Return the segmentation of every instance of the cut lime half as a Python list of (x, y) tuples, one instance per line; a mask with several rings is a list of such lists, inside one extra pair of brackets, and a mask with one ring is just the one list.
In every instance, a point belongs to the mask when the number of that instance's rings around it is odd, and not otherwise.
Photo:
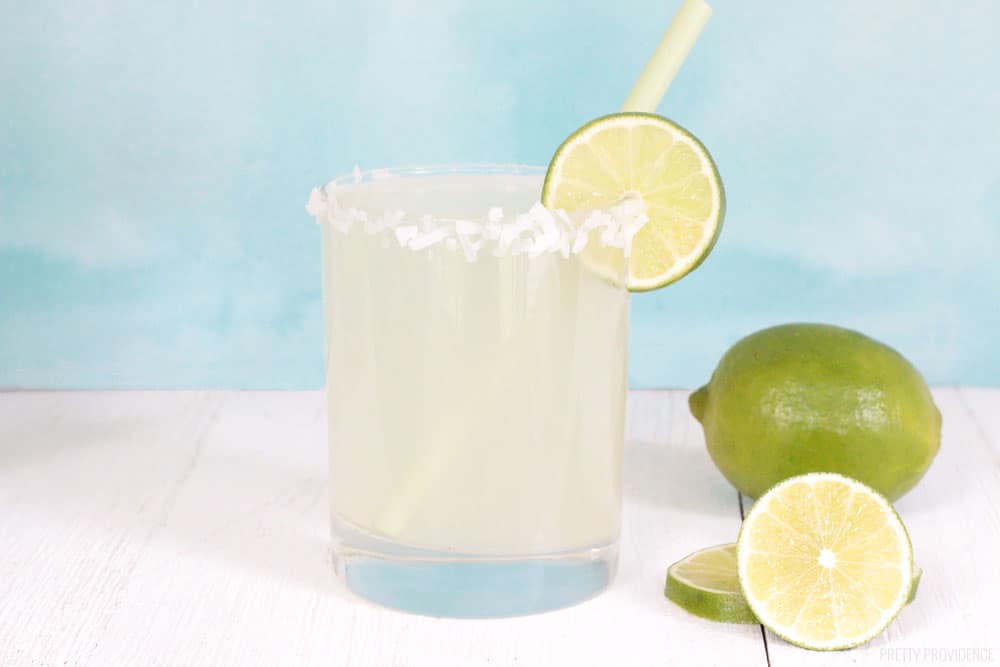
[[(721, 230), (725, 207), (724, 189), (716, 167), (708, 151), (691, 133), (664, 117), (648, 113), (626, 112), (601, 117), (580, 128), (558, 148), (549, 166), (542, 193), (542, 202), (547, 208), (574, 211), (606, 209), (629, 199), (639, 199), (644, 203), (649, 220), (636, 234), (632, 243), (627, 272), (628, 288), (633, 291), (653, 290), (676, 281), (697, 267), (709, 254)], [(622, 253), (614, 249), (602, 248), (592, 244), (583, 252), (586, 263), (612, 278), (623, 275)]]
[(869, 641), (883, 631), (905, 605), (914, 587), (912, 548), (904, 525), (888, 501), (875, 491), (853, 479), (832, 473), (812, 473), (784, 480), (760, 497), (745, 518), (738, 541), (737, 559), (739, 579), (746, 601), (762, 624), (790, 643), (813, 650), (831, 650), (849, 648)]

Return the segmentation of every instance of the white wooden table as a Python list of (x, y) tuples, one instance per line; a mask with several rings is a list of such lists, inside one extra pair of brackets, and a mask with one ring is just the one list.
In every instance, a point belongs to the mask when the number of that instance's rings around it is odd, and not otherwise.
[(324, 407), (319, 392), (33, 392), (0, 394), (0, 665), (255, 666), (579, 666), (638, 667), (667, 665), (784, 666), (1000, 663), (1000, 390), (942, 389), (935, 394), (945, 419), (942, 452), (921, 484), (896, 505), (909, 529), (924, 576), (918, 596), (883, 636), (862, 648), (834, 654), (811, 653), (790, 646), (756, 626), (714, 624), (688, 615), (661, 596), (665, 565), (695, 549), (735, 539), (741, 518), (741, 500), (710, 462), (698, 427), (686, 410), (686, 392), (633, 392), (629, 400), (629, 439), (625, 459), (625, 506), (621, 568), (612, 589), (597, 599), (569, 609), (527, 618), (478, 621), (423, 618), (378, 608), (349, 595), (332, 574), (328, 549)]

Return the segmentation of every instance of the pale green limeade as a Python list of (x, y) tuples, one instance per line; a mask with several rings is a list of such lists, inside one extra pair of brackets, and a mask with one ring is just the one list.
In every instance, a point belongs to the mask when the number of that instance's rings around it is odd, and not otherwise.
[[(365, 530), (420, 548), (503, 555), (543, 554), (609, 544), (617, 533), (628, 305), (627, 292), (585, 269), (574, 255), (479, 252), (474, 259), (442, 242), (419, 251), (390, 242), (357, 224), (345, 232), (324, 226), (325, 305), (327, 314), (328, 401), (334, 509), (340, 517)], [(434, 176), (433, 191), (406, 193), (416, 208), (475, 222), (477, 200), (484, 200), (508, 210), (528, 210), (541, 188), (534, 177)], [(377, 180), (344, 193), (342, 205), (370, 209), (387, 196)]]
[[(456, 173), (359, 179), (359, 183), (327, 189), (315, 207), (322, 229), (330, 460), (335, 541), (339, 556), (415, 562), (476, 561), (559, 563), (560, 559), (607, 568), (598, 585), (577, 597), (588, 597), (611, 581), (619, 526), (629, 300), (626, 288), (585, 268), (569, 226), (537, 205), (542, 180), (540, 173)], [(396, 590), (387, 604), (411, 607)], [(487, 613), (445, 610), (450, 615), (495, 615)]]

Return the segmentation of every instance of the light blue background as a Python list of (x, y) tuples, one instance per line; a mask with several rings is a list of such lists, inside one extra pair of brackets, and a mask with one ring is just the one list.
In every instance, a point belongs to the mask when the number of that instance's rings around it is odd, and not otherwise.
[[(426, 0), (307, 1), (295, 3), (92, 0), (0, 3), (0, 387), (318, 387), (322, 381), (318, 232), (302, 208), (311, 187), (360, 163), (364, 166), (446, 161), (547, 162), (554, 147), (581, 122), (616, 109), (676, 8), (679, 0), (594, 2)], [(660, 109), (701, 137), (715, 155), (728, 190), (729, 211), (721, 241), (705, 266), (675, 287), (635, 298), (630, 375), (634, 386), (693, 386), (705, 381), (727, 345), (758, 328), (791, 320), (825, 321), (856, 327), (899, 348), (935, 383), (1000, 384), (1000, 264), (1000, 73), (997, 40), (1000, 4), (994, 1), (845, 0), (837, 2), (714, 0), (716, 13)]]

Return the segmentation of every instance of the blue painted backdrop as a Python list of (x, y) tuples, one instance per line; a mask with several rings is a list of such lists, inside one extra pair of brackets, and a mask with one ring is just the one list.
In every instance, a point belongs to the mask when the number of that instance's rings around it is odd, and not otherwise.
[[(584, 120), (616, 109), (680, 0), (595, 2), (426, 0), (308, 0), (296, 3), (92, 0), (0, 3), (0, 387), (317, 387), (322, 377), (317, 231), (302, 208), (311, 187), (352, 167), (447, 161), (546, 162), (557, 143)], [(729, 213), (718, 249), (701, 269), (676, 287), (635, 298), (630, 378), (634, 386), (690, 386), (703, 382), (728, 344), (759, 327), (790, 320), (830, 321), (859, 328), (901, 349), (936, 383), (1000, 384), (1000, 263), (1000, 97), (999, 2), (979, 1), (845, 0), (836, 3), (715, 0), (716, 13), (660, 109), (698, 134), (715, 154), (729, 193)]]

